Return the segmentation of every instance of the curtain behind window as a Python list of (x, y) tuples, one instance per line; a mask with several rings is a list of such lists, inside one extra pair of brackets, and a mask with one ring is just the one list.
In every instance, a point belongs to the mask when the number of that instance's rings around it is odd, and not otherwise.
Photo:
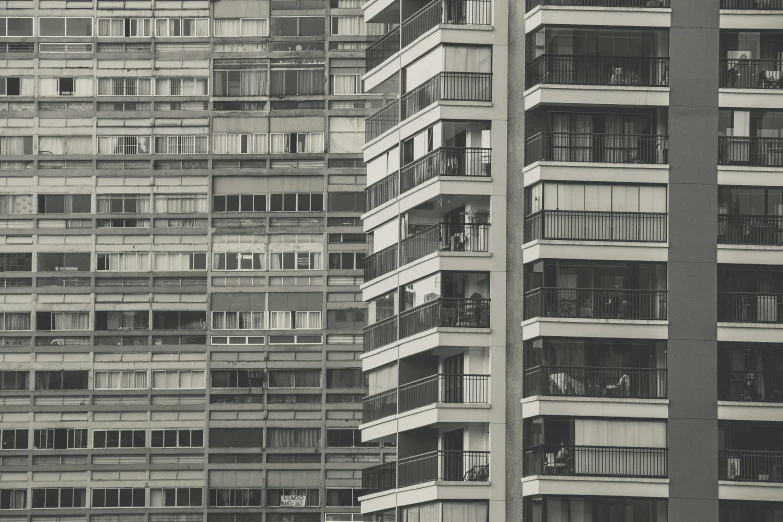
[(269, 428), (267, 436), (267, 447), (272, 448), (311, 448), (320, 446), (320, 438), (321, 430), (318, 428)]

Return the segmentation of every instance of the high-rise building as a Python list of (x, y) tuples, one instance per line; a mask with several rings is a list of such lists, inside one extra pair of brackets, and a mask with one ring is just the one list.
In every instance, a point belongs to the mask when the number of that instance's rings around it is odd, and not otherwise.
[(362, 467), (395, 459), (394, 446), (360, 438), (361, 400), (366, 394), (360, 362), (365, 311), (359, 287), (366, 248), (360, 220), (364, 208), (363, 118), (383, 106), (382, 97), (361, 92), (365, 48), (388, 28), (364, 23), (359, 0), (10, 0), (0, 3), (0, 399), (0, 521), (6, 522), (309, 522), (358, 520)]
[(390, 95), (394, 100), (366, 121), (367, 210), (362, 219), (370, 242), (362, 289), (368, 315), (362, 362), (369, 388), (361, 428), (362, 440), (397, 443), (398, 461), (365, 468), (361, 501), (365, 522), (503, 522), (763, 522), (783, 517), (783, 250), (783, 2), (779, 0), (453, 0), (420, 1), (371, 0), (363, 5), (366, 22), (400, 24), (368, 49), (364, 87), (368, 93)]

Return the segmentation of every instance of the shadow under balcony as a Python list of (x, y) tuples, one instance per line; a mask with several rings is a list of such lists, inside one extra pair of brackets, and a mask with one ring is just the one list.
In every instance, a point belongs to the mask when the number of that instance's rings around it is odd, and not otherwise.
[(538, 396), (564, 396), (645, 399), (665, 399), (667, 395), (667, 370), (663, 368), (623, 368), (601, 367), (545, 366), (540, 366), (525, 370), (524, 379), (524, 397)]
[(666, 8), (670, 7), (670, 0), (527, 0), (526, 5), (526, 11), (530, 11), (536, 7), (543, 6), (574, 7), (608, 7), (631, 8)]
[(720, 136), (719, 141), (719, 165), (736, 166), (767, 167), (783, 167), (783, 138), (743, 136)]
[(669, 57), (582, 56), (545, 54), (534, 59), (526, 65), (526, 88), (529, 89), (539, 84), (558, 85), (612, 86), (651, 87), (667, 87), (669, 74)]
[(544, 210), (526, 216), (524, 234), (525, 242), (540, 240), (618, 241), (637, 242), (667, 242), (667, 213), (637, 212), (578, 211), (570, 210)]
[(362, 470), (362, 483), (363, 495), (430, 482), (440, 482), (487, 483), (489, 479), (489, 451), (458, 451), (439, 450), (401, 459), (394, 463), (387, 463)]
[(556, 132), (539, 132), (526, 140), (526, 166), (541, 161), (624, 164), (668, 164), (668, 136), (648, 134), (619, 134)]
[(539, 446), (525, 451), (523, 465), (523, 476), (542, 475), (569, 476), (623, 477), (634, 478), (667, 478), (667, 448), (589, 446), (569, 445)]
[(524, 299), (524, 320), (541, 317), (640, 320), (665, 320), (667, 316), (667, 290), (661, 290), (561, 288), (543, 287), (527, 292)]
[(721, 214), (718, 217), (718, 244), (735, 245), (783, 246), (783, 216), (767, 215), (743, 215)]

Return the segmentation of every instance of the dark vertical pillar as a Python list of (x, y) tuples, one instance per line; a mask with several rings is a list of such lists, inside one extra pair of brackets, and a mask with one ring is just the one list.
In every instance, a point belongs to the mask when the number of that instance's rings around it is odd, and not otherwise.
[(669, 262), (668, 266), (669, 312), (668, 358), (670, 403), (668, 429), (670, 493), (668, 522), (718, 521), (717, 449), (717, 243), (717, 171), (719, 4), (718, 0), (672, 0), (672, 24), (670, 36), (670, 61), (669, 160), (670, 164), (669, 199)]

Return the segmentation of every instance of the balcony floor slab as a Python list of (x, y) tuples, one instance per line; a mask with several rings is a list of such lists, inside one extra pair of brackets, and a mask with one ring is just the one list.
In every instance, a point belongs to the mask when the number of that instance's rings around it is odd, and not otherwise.
[(718, 400), (718, 420), (725, 420), (750, 421), (769, 422), (783, 422), (783, 403), (765, 402), (737, 401), (722, 401)]
[(530, 111), (541, 105), (560, 105), (581, 106), (585, 105), (624, 106), (634, 107), (638, 106), (665, 107), (669, 105), (669, 87), (602, 86), (557, 85), (539, 84), (525, 91), (524, 96), (524, 106), (526, 111)]
[(729, 29), (762, 30), (766, 29), (771, 30), (779, 30), (783, 25), (783, 13), (773, 11), (751, 10), (726, 10), (722, 9), (720, 12), (720, 29)]
[(726, 108), (743, 109), (741, 108), (754, 109), (761, 107), (768, 109), (783, 109), (783, 89), (735, 89), (721, 88), (719, 91), (719, 107)]
[(717, 262), (720, 264), (740, 264), (763, 265), (783, 265), (783, 246), (755, 245), (732, 245), (718, 244), (718, 251)]
[(525, 14), (525, 32), (529, 33), (544, 25), (583, 26), (652, 27), (666, 28), (671, 26), (671, 8), (647, 8), (643, 9), (627, 8), (593, 7), (551, 6), (539, 6)]
[(435, 403), (391, 416), (366, 424), (362, 424), (358, 427), (362, 432), (362, 440), (367, 441), (386, 438), (400, 432), (408, 431), (427, 426), (433, 426), (441, 424), (483, 424), (490, 423), (491, 411), (489, 404), (463, 404)]
[(779, 502), (783, 493), (783, 483), (759, 482), (746, 482), (719, 480), (718, 484), (719, 490), (718, 489), (719, 500), (774, 501)]
[(652, 479), (616, 477), (577, 477), (542, 475), (533, 475), (521, 479), (523, 496), (551, 495), (556, 496), (605, 496), (609, 489), (612, 495), (622, 497), (657, 498), (669, 498), (669, 479)]
[(536, 240), (524, 244), (522, 247), (524, 264), (541, 259), (617, 260), (634, 261), (668, 262), (668, 243), (657, 243), (594, 241), (566, 240)]
[(598, 417), (625, 418), (651, 418), (664, 419), (668, 418), (668, 399), (646, 399), (558, 396), (546, 396), (538, 395), (521, 399), (523, 418), (530, 418), (538, 416)]
[(432, 481), (360, 497), (362, 514), (371, 513), (404, 506), (440, 500), (463, 500), (467, 498), (474, 500), (489, 500), (492, 487), (492, 482), (466, 482)]
[(537, 317), (522, 322), (523, 332), (523, 340), (528, 340), (540, 337), (578, 337), (603, 338), (654, 339), (668, 339), (668, 321), (662, 320), (648, 320), (636, 321), (632, 320), (559, 318)]
[(605, 182), (610, 183), (644, 183), (667, 184), (669, 180), (669, 165), (643, 164), (580, 163), (570, 162), (539, 161), (531, 164), (523, 168), (524, 184), (527, 187), (541, 181)]
[(718, 185), (725, 185), (756, 186), (768, 186), (777, 187), (783, 185), (783, 167), (759, 167), (727, 165), (720, 165), (718, 168)]
[(744, 323), (718, 322), (717, 339), (720, 342), (741, 342), (750, 343), (754, 342), (767, 343), (775, 343), (779, 342), (783, 333), (783, 324), (763, 323)]

